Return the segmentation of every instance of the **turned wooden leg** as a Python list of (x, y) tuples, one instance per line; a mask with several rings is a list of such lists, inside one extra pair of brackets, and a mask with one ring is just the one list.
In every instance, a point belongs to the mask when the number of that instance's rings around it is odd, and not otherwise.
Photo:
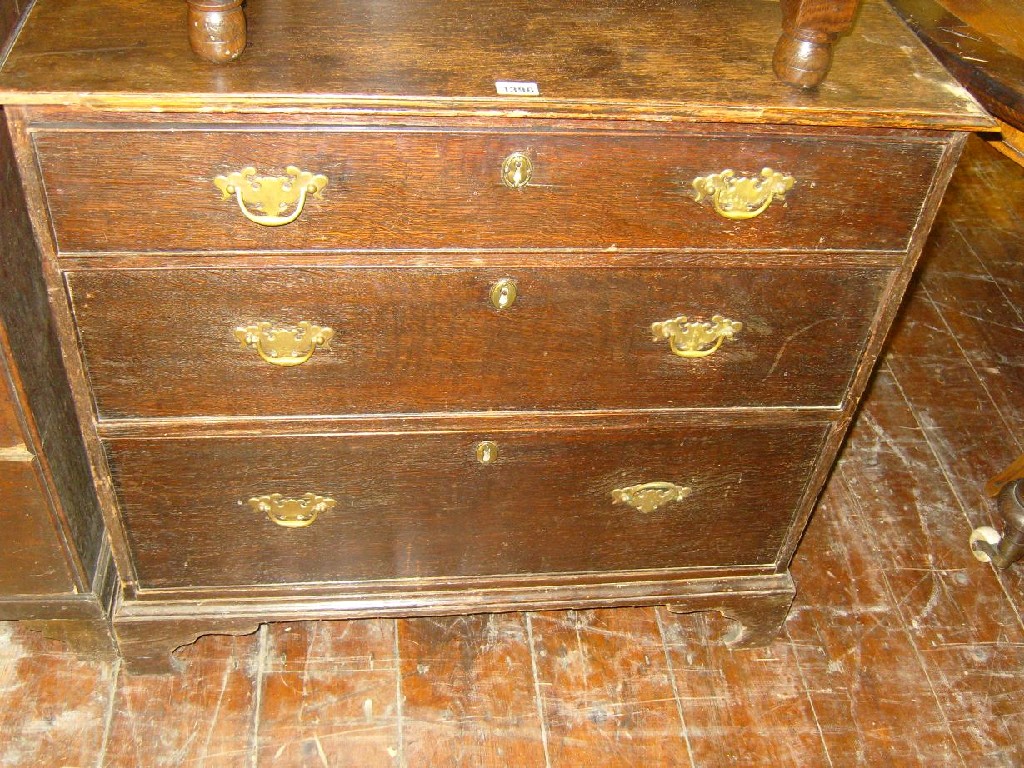
[(849, 32), (860, 0), (782, 0), (783, 20), (783, 32), (774, 50), (773, 65), (776, 76), (785, 83), (803, 88), (813, 88), (823, 81), (830, 67), (832, 58), (832, 47), (839, 35)]
[(667, 609), (674, 613), (687, 613), (713, 610), (738, 623), (723, 636), (724, 644), (733, 649), (761, 647), (768, 645), (776, 639), (784, 624), (795, 596), (795, 588), (789, 587), (767, 593), (746, 593), (714, 595), (681, 604), (668, 604)]
[(242, 635), (251, 634), (258, 630), (259, 622), (235, 619), (212, 626), (208, 620), (203, 622), (171, 619), (163, 620), (135, 620), (119, 621), (115, 618), (114, 629), (126, 671), (133, 675), (178, 673), (182, 668), (181, 662), (174, 658), (173, 653), (176, 649), (196, 642), (201, 636), (209, 634)]
[(983, 562), (990, 562), (1000, 569), (1004, 569), (1021, 560), (1024, 555), (1024, 478), (1018, 478), (1002, 487), (997, 500), (997, 504), (1000, 515), (1003, 519), (1003, 531), (1001, 532), (989, 526), (982, 526), (973, 530), (969, 539), (970, 547), (976, 559)]
[(1021, 455), (1005, 469), (987, 482), (985, 489), (988, 495), (997, 498), (997, 506), (1003, 521), (1003, 532), (989, 526), (982, 526), (973, 530), (970, 536), (969, 543), (973, 554), (980, 561), (993, 563), (998, 569), (1004, 569), (1024, 558), (1024, 455)]
[(243, 0), (188, 0), (188, 27), (189, 41), (193, 51), (202, 58), (215, 63), (222, 63), (230, 61), (238, 57), (246, 47), (246, 18), (242, 4)]

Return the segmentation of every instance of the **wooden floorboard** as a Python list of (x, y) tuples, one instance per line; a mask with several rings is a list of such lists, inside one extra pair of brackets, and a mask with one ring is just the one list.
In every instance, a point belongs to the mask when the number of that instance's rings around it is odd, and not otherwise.
[(398, 622), (398, 652), (400, 657), (403, 728), (403, 755), (406, 765), (443, 766), (543, 765), (545, 745), (541, 732), (541, 717), (531, 653), (530, 632), (525, 613), (435, 618)]
[(18, 624), (0, 624), (0, 766), (450, 766), (539, 768), (571, 766), (1024, 766), (1024, 565), (1001, 575), (970, 557), (966, 541), (972, 526), (993, 521), (993, 503), (983, 494), (984, 481), (1024, 450), (1024, 170), (973, 139), (952, 184), (899, 324), (792, 568), (800, 591), (781, 640), (766, 649), (730, 652), (718, 642), (728, 623), (716, 614), (676, 615), (661, 609), (623, 609), (430, 619), (278, 624), (247, 637), (208, 637), (179, 652), (184, 671), (176, 678), (132, 678), (115, 663), (81, 659)]
[(402, 754), (401, 711), (398, 696), (399, 672), (395, 620), (290, 623), (271, 625), (261, 673), (261, 708), (258, 719), (258, 747), (249, 764), (280, 766), (388, 765)]
[(252, 715), (256, 697), (257, 678), (254, 672), (256, 637), (217, 636), (204, 639), (202, 653), (182, 652), (189, 659), (181, 674), (151, 677), (130, 676), (122, 673), (117, 676), (107, 722), (104, 755), (101, 765), (133, 768), (141, 766), (165, 768), (188, 765), (219, 766), (245, 766), (251, 752), (255, 720)]
[(654, 610), (628, 609), (536, 613), (531, 617), (533, 645), (550, 764), (561, 766), (599, 765), (614, 768), (645, 765), (666, 766), (687, 766), (691, 764), (660, 628)]

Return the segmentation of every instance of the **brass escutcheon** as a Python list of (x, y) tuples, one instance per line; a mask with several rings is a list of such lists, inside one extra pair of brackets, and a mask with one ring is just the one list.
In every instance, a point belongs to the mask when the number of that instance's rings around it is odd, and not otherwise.
[(672, 351), (675, 355), (686, 358), (700, 358), (709, 356), (718, 350), (724, 340), (732, 340), (735, 334), (744, 328), (742, 322), (734, 321), (715, 314), (710, 321), (688, 321), (687, 316), (682, 315), (670, 320), (652, 323), (651, 328), (654, 341), (668, 340)]
[(774, 200), (783, 200), (786, 194), (795, 184), (795, 178), (764, 167), (759, 176), (749, 177), (737, 176), (734, 171), (728, 169), (716, 174), (695, 178), (692, 183), (695, 194), (696, 202), (700, 203), (706, 198), (711, 198), (714, 210), (723, 217), (733, 220), (745, 220), (753, 218), (764, 212)]
[(502, 278), (493, 285), (490, 290), (490, 299), (493, 306), (500, 311), (510, 307), (515, 301), (518, 295), (517, 288), (515, 281), (510, 278)]
[(301, 170), (295, 166), (287, 166), (285, 176), (258, 176), (255, 168), (250, 166), (224, 176), (217, 176), (212, 183), (221, 191), (224, 201), (234, 195), (241, 211), (246, 218), (259, 225), (271, 227), (281, 226), (295, 221), (303, 209), (308, 194), (322, 200), (322, 192), (329, 182), (326, 176)]
[(318, 345), (330, 350), (329, 343), (334, 334), (332, 328), (313, 325), (305, 320), (294, 326), (275, 327), (269, 322), (260, 322), (253, 325), (236, 327), (233, 332), (243, 348), (250, 347), (254, 348), (262, 359), (271, 364), (284, 367), (299, 365), (309, 360)]
[(254, 511), (266, 514), (269, 519), (277, 525), (288, 528), (296, 528), (307, 527), (313, 524), (320, 513), (327, 511), (334, 507), (337, 503), (334, 499), (309, 493), (305, 493), (301, 498), (287, 498), (278, 493), (250, 498), (247, 503)]
[(475, 448), (475, 454), (479, 463), (486, 465), (494, 463), (497, 459), (498, 455), (498, 447), (496, 443), (492, 441), (480, 441)]
[(533, 168), (532, 162), (524, 152), (514, 152), (504, 159), (501, 170), (501, 177), (504, 184), (509, 188), (520, 189), (528, 185), (532, 177)]
[(624, 503), (643, 513), (651, 513), (666, 504), (675, 501), (680, 501), (692, 493), (692, 489), (667, 482), (657, 481), (611, 490), (613, 503)]

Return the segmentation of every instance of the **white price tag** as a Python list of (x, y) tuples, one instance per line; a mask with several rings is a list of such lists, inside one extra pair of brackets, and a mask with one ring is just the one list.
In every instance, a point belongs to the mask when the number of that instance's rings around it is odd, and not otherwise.
[(540, 91), (536, 82), (521, 82), (497, 81), (495, 84), (498, 95), (529, 96), (538, 96)]

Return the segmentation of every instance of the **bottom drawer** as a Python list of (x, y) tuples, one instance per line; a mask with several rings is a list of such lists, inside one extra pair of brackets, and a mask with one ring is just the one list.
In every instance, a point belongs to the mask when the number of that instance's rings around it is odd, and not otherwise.
[[(307, 436), (110, 439), (106, 445), (141, 588), (163, 588), (609, 571), (774, 563), (828, 428), (825, 422), (780, 425), (695, 423), (660, 425), (647, 421), (642, 428), (586, 428), (551, 431), (517, 431), (511, 426), (483, 432), (376, 432)], [(305, 507), (287, 503), (310, 495)]]

